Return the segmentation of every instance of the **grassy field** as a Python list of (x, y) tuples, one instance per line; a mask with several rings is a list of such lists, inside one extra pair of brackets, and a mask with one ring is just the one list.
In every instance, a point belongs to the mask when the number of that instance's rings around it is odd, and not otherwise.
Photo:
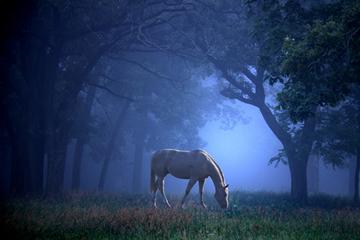
[(319, 196), (311, 198), (308, 206), (304, 207), (292, 204), (287, 194), (235, 192), (231, 194), (230, 209), (225, 211), (219, 210), (211, 196), (206, 196), (206, 202), (210, 208), (206, 211), (197, 206), (197, 196), (191, 196), (185, 210), (176, 207), (180, 199), (170, 196), (170, 201), (176, 208), (166, 210), (163, 205), (159, 204), (159, 209), (155, 210), (150, 207), (150, 196), (131, 196), (88, 194), (73, 194), (64, 196), (60, 199), (15, 199), (11, 201), (1, 203), (0, 208), (1, 213), (0, 222), (2, 230), (12, 235), (12, 239), (138, 239), (287, 239), (360, 239), (360, 209), (348, 207), (346, 200), (327, 196)]

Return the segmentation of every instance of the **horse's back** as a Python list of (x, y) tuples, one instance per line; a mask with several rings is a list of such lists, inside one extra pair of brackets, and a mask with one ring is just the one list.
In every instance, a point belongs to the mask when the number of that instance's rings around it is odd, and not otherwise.
[(206, 152), (202, 150), (197, 150), (189, 151), (173, 149), (165, 149), (157, 151), (153, 154), (152, 163), (152, 169), (161, 175), (165, 175), (169, 173), (174, 176), (178, 178), (182, 178), (187, 179), (194, 177), (199, 178), (203, 178), (208, 176), (207, 160), (206, 156)]

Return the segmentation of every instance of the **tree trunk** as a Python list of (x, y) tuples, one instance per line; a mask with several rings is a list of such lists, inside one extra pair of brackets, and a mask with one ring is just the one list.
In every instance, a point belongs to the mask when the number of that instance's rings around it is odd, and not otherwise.
[[(38, 195), (43, 193), (44, 171), (44, 158), (47, 148), (46, 144), (47, 140), (47, 127), (49, 108), (53, 108), (53, 105), (49, 105), (48, 96), (54, 96), (53, 84), (56, 78), (58, 66), (59, 54), (61, 47), (58, 46), (57, 41), (55, 41), (54, 47), (49, 48), (49, 39), (41, 40), (30, 35), (26, 35), (19, 39), (19, 68), (23, 78), (23, 82), (19, 82), (20, 90), (17, 91), (19, 95), (23, 111), (20, 120), (14, 120), (20, 123), (15, 127), (18, 128), (17, 134), (19, 138), (23, 138), (21, 148), (23, 159), (24, 168), (23, 172), (24, 176), (26, 192), (32, 194)], [(42, 21), (32, 20), (28, 22), (30, 28), (34, 33), (41, 32), (50, 37), (51, 34), (46, 31)], [(57, 26), (56, 21), (56, 14), (48, 21), (55, 21), (53, 25)], [(35, 8), (33, 19), (38, 17), (38, 8)]]
[(72, 171), (72, 190), (77, 192), (80, 188), (81, 165), (82, 161), (83, 151), (85, 142), (87, 137), (85, 131), (87, 131), (89, 121), (91, 113), (91, 109), (93, 104), (96, 92), (96, 88), (91, 86), (90, 85), (89, 90), (85, 102), (84, 107), (81, 108), (81, 112), (78, 119), (79, 125), (84, 131), (81, 131), (81, 132), (77, 140), (75, 149), (73, 166)]
[(48, 136), (48, 155), (47, 187), (46, 188), (47, 194), (54, 195), (62, 193), (64, 180), (65, 161), (70, 131), (73, 124), (73, 117), (75, 110), (75, 104), (85, 78), (93, 68), (96, 62), (92, 62), (91, 66), (87, 66), (85, 70), (79, 70), (72, 74), (67, 82), (69, 84), (63, 92), (65, 93), (62, 97), (60, 102), (56, 111), (52, 110), (51, 117), (49, 120), (49, 126), (50, 132)]
[(356, 161), (355, 173), (354, 180), (354, 192), (353, 201), (356, 205), (359, 201), (359, 182), (360, 160), (360, 149), (358, 146), (357, 150)]
[(62, 45), (63, 43), (59, 40), (55, 49), (51, 56), (49, 56), (48, 65), (46, 75), (47, 82), (46, 83), (47, 94), (45, 95), (46, 103), (44, 106), (44, 110), (46, 117), (44, 121), (46, 132), (45, 136), (46, 140), (45, 149), (47, 157), (47, 161), (46, 190), (46, 194), (54, 195), (62, 193), (63, 189), (65, 162), (70, 130), (72, 125), (72, 118), (67, 115), (60, 116), (56, 114), (56, 105), (54, 97), (55, 88), (55, 84), (58, 78), (58, 64), (61, 53)]
[(105, 183), (105, 181), (108, 170), (109, 163), (111, 159), (114, 148), (114, 145), (116, 141), (118, 135), (123, 122), (124, 122), (129, 105), (130, 107), (130, 102), (126, 101), (120, 113), (119, 114), (114, 126), (111, 137), (108, 143), (105, 154), (102, 167), (101, 170), (98, 188), (99, 191), (103, 191)]
[(352, 156), (347, 159), (348, 165), (348, 185), (348, 195), (350, 199), (353, 199), (354, 195), (354, 189), (355, 189), (354, 185), (355, 181), (354, 182), (355, 177), (356, 161), (356, 155), (355, 155), (353, 156)]
[(291, 195), (294, 200), (301, 203), (307, 203), (307, 164), (311, 149), (312, 143), (312, 134), (315, 127), (314, 119), (310, 119), (305, 121), (304, 126), (302, 130), (302, 135), (301, 139), (294, 143), (294, 141), (288, 133), (282, 129), (281, 125), (277, 121), (275, 117), (271, 111), (268, 107), (263, 101), (257, 104), (257, 105), (265, 121), (269, 127), (282, 144), (286, 153), (288, 159), (291, 178)]
[[(52, 173), (48, 167), (52, 165), (51, 161), (54, 159), (55, 153), (56, 135), (60, 134), (55, 127), (57, 127), (55, 121), (55, 112), (56, 108), (55, 97), (55, 85), (58, 80), (58, 65), (62, 50), (63, 43), (61, 38), (56, 38), (55, 46), (50, 53), (47, 60), (46, 65), (44, 72), (45, 76), (44, 77), (45, 80), (43, 84), (44, 90), (44, 101), (43, 106), (44, 116), (44, 126), (45, 132), (44, 134), (45, 142), (44, 146), (45, 150), (46, 161), (46, 165), (44, 159), (44, 166), (46, 166), (44, 175), (45, 183), (43, 184), (45, 189), (46, 194), (50, 193), (49, 190), (54, 187), (48, 187), (48, 181), (52, 177), (48, 176)], [(58, 20), (54, 20), (55, 22)]]
[(134, 154), (133, 175), (133, 182), (132, 186), (133, 190), (133, 193), (141, 193), (142, 191), (142, 187), (141, 182), (142, 184), (143, 170), (143, 157), (145, 134), (145, 130), (141, 128), (138, 128), (136, 133), (135, 134), (135, 141)]
[[(354, 181), (354, 196), (353, 201), (355, 204), (359, 204), (359, 178), (360, 172), (359, 174), (360, 168), (360, 144), (358, 140), (356, 143), (356, 163)], [(360, 135), (360, 112), (359, 114), (360, 106), (360, 97), (357, 93), (356, 98), (357, 111), (356, 120), (356, 130), (359, 137)]]
[(0, 97), (3, 97), (1, 107), (2, 107), (3, 119), (6, 130), (9, 138), (10, 146), (10, 156), (11, 160), (10, 173), (10, 195), (21, 196), (25, 194), (25, 168), (23, 148), (22, 147), (23, 139), (19, 133), (19, 128), (15, 127), (16, 123), (12, 119), (10, 115), (10, 108), (13, 105), (4, 104), (5, 99), (5, 95), (0, 95)]
[(105, 47), (99, 47), (98, 51), (90, 56), (88, 64), (80, 67), (69, 75), (65, 87), (64, 94), (59, 102), (58, 107), (52, 114), (53, 121), (50, 122), (51, 126), (51, 133), (49, 133), (48, 156), (47, 187), (47, 194), (58, 194), (62, 192), (63, 188), (65, 161), (70, 130), (73, 124), (73, 116), (75, 111), (75, 107), (78, 95), (82, 88), (86, 78), (101, 57), (111, 46), (107, 46)]
[(75, 191), (79, 191), (80, 187), (81, 168), (82, 158), (85, 141), (84, 137), (78, 137), (75, 148), (74, 159), (72, 171), (72, 190)]
[(44, 126), (43, 121), (44, 117), (43, 106), (44, 99), (43, 98), (45, 89), (43, 88), (44, 78), (43, 80), (42, 68), (46, 60), (45, 50), (38, 41), (29, 37), (24, 39), (21, 41), (22, 71), (25, 80), (28, 84), (26, 98), (24, 105), (26, 108), (24, 111), (25, 115), (24, 124), (26, 141), (23, 147), (26, 153), (26, 163), (28, 167), (26, 169), (27, 180), (28, 187), (27, 192), (33, 194), (42, 194), (43, 169), (44, 149)]
[(307, 188), (307, 161), (302, 158), (301, 158), (294, 156), (288, 156), (290, 172), (291, 176), (291, 195), (293, 199), (302, 204), (306, 204), (307, 202), (307, 193), (308, 195)]
[[(19, 69), (22, 75), (12, 86), (18, 99), (12, 103), (11, 107), (18, 108), (19, 113), (8, 117), (11, 124), (12, 143), (14, 144), (12, 154), (14, 158), (12, 168), (12, 189), (19, 194), (42, 194), (44, 147), (44, 114), (42, 106), (44, 89), (42, 87), (43, 80), (40, 66), (43, 66), (44, 50), (37, 40), (35, 40), (30, 37), (24, 37), (19, 43), (19, 48), (17, 49), (20, 54), (19, 59), (21, 60), (19, 64)], [(13, 111), (9, 106), (8, 110)], [(17, 185), (22, 184), (23, 186)]]
[(30, 180), (29, 178), (30, 183), (30, 187), (29, 192), (34, 195), (41, 195), (43, 192), (43, 179), (44, 159), (45, 149), (44, 145), (45, 143), (44, 141), (43, 130), (41, 130), (42, 132), (35, 136), (31, 138), (32, 144), (28, 144), (31, 149), (29, 149), (29, 162)]
[(12, 144), (11, 154), (12, 156), (11, 172), (10, 189), (10, 193), (13, 195), (18, 196), (22, 196), (26, 193), (25, 188), (25, 157), (22, 150), (22, 144), (18, 141), (13, 141)]
[(60, 130), (57, 132), (53, 133), (53, 139), (54, 143), (52, 145), (52, 151), (48, 153), (48, 163), (46, 193), (48, 195), (57, 195), (63, 192), (65, 161), (68, 143), (68, 136), (70, 128), (66, 129)]
[(307, 170), (308, 176), (308, 192), (312, 194), (317, 194), (319, 191), (319, 163), (320, 159), (319, 158), (319, 154), (315, 153), (314, 154), (310, 154)]

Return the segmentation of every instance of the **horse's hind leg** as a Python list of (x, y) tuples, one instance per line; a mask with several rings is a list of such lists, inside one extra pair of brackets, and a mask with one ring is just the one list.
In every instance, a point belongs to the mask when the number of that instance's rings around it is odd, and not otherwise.
[(165, 204), (170, 208), (171, 208), (171, 205), (170, 205), (165, 193), (164, 188), (164, 177), (160, 178), (158, 178), (158, 187), (164, 199)]
[(192, 188), (195, 184), (197, 180), (195, 179), (190, 179), (187, 186), (184, 197), (183, 198), (181, 202), (181, 207), (184, 208), (184, 203), (187, 196), (190, 192)]

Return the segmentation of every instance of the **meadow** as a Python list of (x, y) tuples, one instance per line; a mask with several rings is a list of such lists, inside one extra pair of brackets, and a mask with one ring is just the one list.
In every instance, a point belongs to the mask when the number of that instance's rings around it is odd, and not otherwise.
[(159, 209), (150, 208), (150, 195), (139, 195), (135, 196), (125, 195), (86, 193), (65, 195), (60, 198), (40, 198), (14, 199), (2, 202), (0, 206), (0, 223), (2, 234), (10, 234), (11, 239), (194, 239), (198, 240), (207, 239), (307, 239), (360, 239), (360, 208), (352, 207), (346, 199), (321, 195), (311, 197), (307, 206), (297, 205), (291, 202), (289, 195), (260, 192), (255, 193), (247, 192), (233, 192), (230, 196), (230, 208), (225, 211), (219, 209), (211, 195), (206, 195), (207, 210), (200, 208), (197, 203), (197, 195), (191, 195), (185, 210), (178, 208), (179, 198), (171, 195), (169, 200), (175, 206), (171, 209), (166, 209), (159, 197)]

